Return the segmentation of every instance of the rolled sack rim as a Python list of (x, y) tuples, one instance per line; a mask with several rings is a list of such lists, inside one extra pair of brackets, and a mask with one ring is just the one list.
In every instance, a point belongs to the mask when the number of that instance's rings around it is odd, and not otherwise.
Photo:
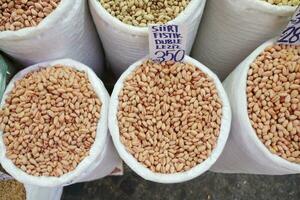
[[(289, 161), (277, 155), (270, 152), (269, 150), (262, 142), (258, 137), (254, 128), (252, 127), (250, 119), (248, 113), (247, 105), (248, 103), (247, 98), (246, 89), (240, 95), (240, 97), (242, 102), (240, 103), (244, 106), (241, 107), (239, 112), (243, 114), (241, 114), (242, 119), (246, 120), (245, 123), (247, 127), (247, 129), (251, 131), (249, 132), (245, 131), (249, 136), (252, 141), (252, 142), (255, 146), (252, 148), (258, 148), (263, 154), (265, 156), (271, 160), (273, 162), (279, 166), (285, 169), (290, 170), (297, 172), (300, 172), (300, 164), (297, 164)], [(269, 40), (261, 45), (248, 56), (243, 64), (245, 67), (242, 74), (241, 75), (241, 84), (245, 89), (247, 86), (247, 81), (248, 73), (250, 66), (255, 60), (267, 47), (275, 44), (278, 38), (274, 38)]]
[(92, 85), (95, 92), (100, 100), (102, 104), (101, 109), (100, 119), (97, 126), (97, 132), (95, 140), (89, 152), (89, 155), (82, 160), (74, 170), (59, 177), (34, 176), (26, 173), (16, 166), (14, 164), (10, 159), (6, 157), (6, 147), (3, 140), (3, 131), (0, 131), (0, 161), (4, 169), (12, 176), (21, 183), (45, 187), (55, 187), (67, 185), (71, 184), (76, 182), (78, 178), (86, 174), (92, 164), (97, 162), (97, 159), (101, 159), (104, 155), (102, 154), (106, 144), (106, 140), (108, 136), (108, 130), (107, 121), (109, 102), (109, 96), (102, 82), (90, 68), (83, 64), (79, 62), (75, 61), (71, 59), (62, 59), (36, 64), (26, 68), (17, 73), (10, 82), (7, 87), (0, 105), (1, 109), (4, 106), (6, 98), (14, 87), (15, 82), (19, 80), (29, 73), (44, 68), (51, 67), (55, 65), (59, 64), (76, 69), (82, 71), (86, 72)]
[(217, 89), (220, 97), (223, 103), (222, 113), (222, 118), (220, 130), (220, 134), (217, 141), (217, 146), (212, 152), (208, 159), (187, 171), (179, 173), (170, 174), (166, 174), (158, 173), (152, 171), (139, 162), (126, 150), (125, 146), (121, 143), (119, 130), (117, 118), (118, 108), (118, 96), (123, 87), (124, 80), (138, 67), (146, 60), (149, 58), (147, 57), (143, 58), (130, 66), (121, 76), (117, 82), (112, 93), (111, 97), (109, 115), (109, 129), (113, 139), (114, 144), (120, 156), (130, 168), (143, 178), (147, 180), (155, 182), (168, 184), (173, 183), (178, 183), (188, 181), (197, 177), (209, 170), (219, 157), (224, 149), (226, 142), (228, 138), (231, 124), (231, 111), (229, 101), (224, 89), (220, 81), (216, 75), (209, 69), (199, 62), (188, 56), (185, 56), (184, 62), (192, 64), (198, 68), (203, 72), (213, 79)]
[[(91, 10), (94, 9), (95, 13), (99, 18), (105, 22), (107, 26), (112, 26), (110, 27), (117, 30), (120, 32), (132, 34), (139, 36), (147, 36), (148, 34), (148, 27), (141, 27), (130, 25), (120, 21), (119, 19), (111, 15), (102, 5), (99, 1), (100, 0), (89, 0)], [(195, 12), (202, 7), (204, 7), (206, 3), (206, 0), (192, 0), (187, 6), (176, 18), (172, 20), (165, 24), (184, 24), (186, 20), (190, 20), (189, 19), (193, 14)]]
[[(74, 12), (74, 10), (78, 9), (78, 5), (79, 7), (83, 3), (73, 2), (78, 0), (61, 0), (56, 9), (55, 9), (36, 26), (33, 26), (20, 29), (16, 31), (0, 31), (0, 41), (2, 40), (9, 41), (13, 41), (24, 40), (29, 38), (38, 37), (41, 33), (45, 33), (46, 31), (51, 29), (59, 24), (63, 21), (66, 20), (66, 15), (67, 17), (69, 13)], [(84, 2), (85, 1), (79, 0), (80, 1)]]

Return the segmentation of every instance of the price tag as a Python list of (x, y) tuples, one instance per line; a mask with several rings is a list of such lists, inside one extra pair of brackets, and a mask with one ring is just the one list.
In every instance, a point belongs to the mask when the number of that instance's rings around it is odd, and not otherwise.
[(295, 45), (300, 45), (300, 6), (299, 6), (296, 11), (289, 23), (288, 25), (282, 33), (280, 37), (277, 42), (278, 44)]
[(149, 38), (150, 58), (153, 60), (159, 62), (169, 61), (172, 60), (178, 62), (182, 61), (184, 59), (186, 51), (186, 32), (185, 27), (184, 27), (180, 25), (150, 25), (149, 28)]

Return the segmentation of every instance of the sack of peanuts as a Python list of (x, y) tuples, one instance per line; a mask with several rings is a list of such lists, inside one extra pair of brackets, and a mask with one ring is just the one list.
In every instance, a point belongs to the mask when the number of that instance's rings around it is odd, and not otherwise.
[(278, 0), (274, 1), (262, 0), (210, 0), (207, 3), (202, 22), (200, 26), (198, 34), (196, 38), (194, 48), (191, 55), (202, 62), (211, 69), (223, 80), (228, 76), (230, 72), (258, 46), (269, 39), (278, 35), (283, 29), (296, 9), (296, 8), (300, 1), (286, 0)]
[(120, 160), (108, 134), (107, 121), (109, 101), (109, 95), (101, 81), (89, 67), (76, 61), (64, 59), (37, 64), (29, 67), (16, 74), (7, 87), (1, 103), (0, 118), (0, 160), (4, 169), (21, 183), (42, 187), (40, 191), (46, 190), (51, 187), (59, 192), (63, 186), (79, 182), (94, 180), (110, 174), (119, 164)]
[(232, 173), (243, 173), (277, 175), (300, 173), (300, 52), (300, 46), (281, 45), (275, 44), (276, 40), (270, 40), (259, 47), (237, 67), (224, 82), (224, 86), (230, 100), (233, 114), (232, 127), (229, 139), (221, 156), (212, 169), (217, 172)]
[(0, 29), (0, 49), (9, 55), (24, 66), (26, 66), (49, 60), (65, 58), (75, 59), (93, 68), (96, 73), (100, 73), (103, 67), (103, 54), (101, 45), (89, 11), (87, 1), (79, 0), (22, 0), (18, 1), (0, 0)]
[(188, 39), (187, 40), (186, 53), (189, 54), (195, 38), (205, 5), (206, 0), (191, 0), (169, 1), (133, 1), (129, 0), (123, 1), (99, 0), (89, 0), (90, 9), (100, 37), (105, 50), (106, 58), (115, 73), (119, 75), (133, 63), (147, 55), (149, 53), (148, 34), (148, 30), (147, 26), (150, 24), (163, 24), (168, 23), (173, 24), (184, 24), (187, 28)]
[(131, 169), (146, 180), (162, 183), (177, 183), (190, 180), (202, 174), (212, 166), (218, 158), (224, 147), (229, 133), (231, 120), (231, 112), (229, 102), (226, 94), (219, 79), (206, 67), (190, 57), (186, 56), (182, 63), (170, 61), (159, 64), (145, 58), (131, 65), (121, 76), (116, 84), (111, 97), (109, 112), (109, 128), (115, 146), (120, 156)]
[[(44, 188), (36, 186), (30, 185), (24, 185), (13, 179), (14, 178), (7, 174), (0, 164), (0, 199), (3, 200), (19, 199), (20, 200), (41, 200), (39, 199), (48, 200), (60, 200), (62, 193), (63, 187), (53, 188)], [(1, 100), (7, 82), (14, 73), (14, 68), (7, 58), (0, 55), (0, 100)]]

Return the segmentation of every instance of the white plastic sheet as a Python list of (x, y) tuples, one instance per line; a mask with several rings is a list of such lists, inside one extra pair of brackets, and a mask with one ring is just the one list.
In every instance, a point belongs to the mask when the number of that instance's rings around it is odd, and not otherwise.
[(295, 11), (296, 7), (272, 5), (262, 0), (209, 0), (207, 3), (203, 18), (195, 42), (194, 48), (191, 55), (196, 59), (200, 61), (215, 72), (219, 76), (221, 80), (224, 80), (230, 72), (258, 46), (262, 43), (270, 38), (281, 35), (280, 33), (288, 23), (289, 19)]
[[(144, 27), (137, 27), (125, 24), (108, 13), (102, 6), (99, 0), (89, 0), (90, 9), (99, 34), (105, 50), (106, 58), (115, 73), (119, 75), (131, 65), (131, 64), (147, 55), (149, 51), (148, 32), (148, 28)], [(173, 23), (186, 25), (188, 32), (186, 52), (189, 54), (193, 44), (203, 12), (205, 6), (206, 0), (192, 0), (184, 11), (176, 18), (169, 23)]]
[(228, 95), (231, 104), (232, 112), (232, 123), (230, 136), (223, 152), (213, 167), (211, 171), (227, 173), (240, 173), (255, 174), (276, 175), (291, 174), (300, 173), (300, 165), (295, 163), (290, 162), (270, 152), (259, 139), (251, 125), (248, 115), (246, 90), (247, 82), (247, 75), (250, 65), (256, 58), (266, 47), (275, 43), (275, 38), (265, 43), (259, 47), (251, 54), (228, 76), (223, 85)]
[(123, 87), (123, 84), (127, 76), (128, 76), (138, 67), (145, 61), (145, 58), (131, 65), (121, 76), (117, 82), (114, 88), (111, 98), (109, 112), (109, 129), (113, 139), (114, 144), (120, 156), (127, 165), (140, 176), (147, 180), (162, 183), (177, 183), (187, 181), (197, 177), (209, 170), (211, 166), (215, 163), (222, 151), (224, 147), (227, 140), (230, 128), (231, 122), (231, 114), (230, 105), (226, 94), (221, 83), (215, 74), (206, 67), (197, 61), (187, 56), (186, 56), (183, 62), (192, 64), (200, 69), (210, 77), (214, 80), (219, 95), (223, 103), (223, 115), (221, 121), (220, 135), (217, 141), (217, 146), (212, 152), (211, 156), (206, 160), (202, 163), (191, 169), (183, 173), (167, 174), (155, 173), (150, 170), (140, 163), (126, 150), (125, 146), (121, 143), (119, 130), (117, 118), (118, 106), (118, 96)]
[(108, 129), (107, 120), (109, 104), (109, 95), (100, 79), (96, 75), (89, 67), (76, 61), (68, 59), (61, 60), (58, 60), (36, 64), (25, 69), (16, 74), (7, 87), (1, 103), (1, 107), (4, 105), (5, 99), (13, 87), (15, 82), (30, 72), (42, 68), (57, 65), (55, 64), (60, 64), (74, 68), (78, 70), (86, 72), (94, 90), (99, 98), (100, 98), (102, 103), (100, 119), (97, 128), (97, 132), (95, 141), (91, 148), (88, 156), (82, 161), (80, 163), (75, 170), (60, 177), (37, 177), (29, 175), (14, 165), (11, 160), (6, 157), (6, 148), (4, 144), (2, 136), (3, 132), (0, 131), (0, 160), (4, 169), (16, 179), (20, 182), (25, 184), (29, 191), (33, 191), (33, 197), (38, 195), (40, 198), (27, 199), (30, 200), (34, 200), (47, 199), (47, 196), (56, 195), (62, 190), (62, 187), (70, 184), (98, 179), (108, 175), (118, 166), (119, 166), (120, 160), (112, 143), (110, 135), (108, 133)]
[(19, 62), (24, 66), (26, 66), (45, 61), (64, 58), (71, 58), (79, 61), (93, 68), (96, 73), (100, 73), (103, 67), (103, 51), (94, 25), (88, 9), (88, 5), (86, 0), (62, 0), (57, 8), (36, 27), (25, 28), (17, 31), (8, 31), (0, 32), (0, 50), (6, 53)]

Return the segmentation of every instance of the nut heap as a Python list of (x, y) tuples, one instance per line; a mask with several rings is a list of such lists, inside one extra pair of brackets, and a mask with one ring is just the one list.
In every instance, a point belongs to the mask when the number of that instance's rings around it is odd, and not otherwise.
[(141, 65), (124, 81), (124, 86), (119, 95), (119, 105), (117, 118), (118, 118), (121, 141), (129, 152), (141, 163), (154, 172), (163, 173), (167, 174), (186, 171), (196, 166), (208, 158), (216, 146), (220, 131), (222, 112), (222, 103), (213, 80), (193, 65), (181, 63), (167, 62), (160, 64), (155, 63), (152, 61), (146, 61)]
[(267, 48), (257, 58), (251, 65), (248, 74), (247, 86), (248, 112), (252, 125), (255, 130), (258, 137), (271, 152), (291, 162), (295, 162), (300, 164), (300, 46), (275, 45)]
[(15, 31), (23, 28), (36, 26), (46, 17), (57, 7), (61, 0), (0, 0), (0, 31)]
[(0, 112), (0, 122), (7, 153), (7, 157), (18, 167), (30, 175), (39, 176), (53, 176), (58, 177), (75, 169), (84, 158), (89, 155), (89, 151), (95, 139), (97, 126), (100, 117), (101, 103), (96, 94), (93, 90), (89, 80), (87, 74), (65, 66), (57, 65), (53, 67), (44, 68), (28, 74), (20, 80), (17, 81), (13, 89), (6, 99), (6, 103)]
[(0, 199), (3, 200), (26, 200), (26, 192), (24, 186), (20, 183), (14, 180), (9, 180), (7, 181), (0, 181)]
[(300, 4), (300, 0), (263, 0), (271, 4), (275, 5), (284, 6), (288, 6), (286, 5), (291, 6), (298, 6)]
[(174, 19), (186, 8), (190, 1), (191, 0), (180, 0), (176, 1), (172, 0), (112, 0), (99, 0), (102, 5), (112, 16), (117, 17), (121, 21), (127, 24), (137, 26), (144, 27), (150, 24), (164, 24)]

